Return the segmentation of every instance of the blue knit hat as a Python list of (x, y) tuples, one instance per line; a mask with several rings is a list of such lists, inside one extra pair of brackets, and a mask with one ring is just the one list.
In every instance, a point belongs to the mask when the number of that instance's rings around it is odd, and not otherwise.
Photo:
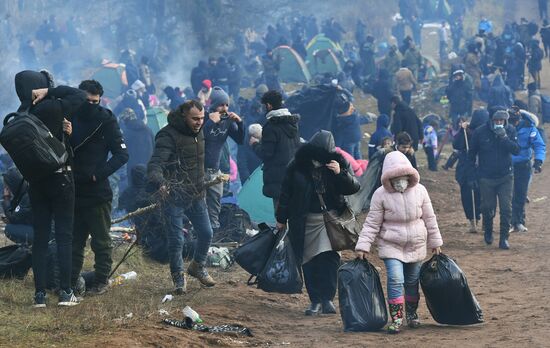
[(214, 110), (219, 106), (225, 104), (229, 105), (230, 100), (229, 96), (221, 87), (215, 86), (214, 88), (213, 86), (210, 96), (210, 110)]

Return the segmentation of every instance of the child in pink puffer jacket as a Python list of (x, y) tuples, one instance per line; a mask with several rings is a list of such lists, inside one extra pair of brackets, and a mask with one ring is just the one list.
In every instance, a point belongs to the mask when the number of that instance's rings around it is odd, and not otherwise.
[(384, 260), (387, 272), (387, 294), (392, 322), (388, 328), (389, 333), (398, 333), (402, 324), (403, 308), (406, 304), (406, 315), (408, 326), (414, 328), (419, 326), (417, 311), (419, 296), (419, 275), (421, 263), (426, 256), (426, 248), (431, 249), (433, 253), (439, 254), (443, 243), (431, 202), (427, 190), (419, 181), (419, 174), (412, 166), (408, 159), (400, 151), (395, 151), (386, 155), (383, 165), (381, 180), (383, 185), (375, 191), (371, 201), (370, 210), (366, 219), (355, 249), (358, 259), (365, 259), (375, 240), (378, 236), (378, 253), (380, 258)]

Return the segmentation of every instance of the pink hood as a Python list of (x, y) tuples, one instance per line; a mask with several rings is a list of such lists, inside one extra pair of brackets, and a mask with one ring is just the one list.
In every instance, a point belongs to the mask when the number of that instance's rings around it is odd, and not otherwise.
[(384, 187), (388, 192), (397, 192), (393, 188), (390, 181), (391, 179), (402, 176), (409, 176), (409, 184), (407, 190), (418, 184), (420, 179), (418, 171), (412, 167), (410, 162), (405, 155), (398, 151), (392, 151), (386, 155), (383, 164), (381, 180)]

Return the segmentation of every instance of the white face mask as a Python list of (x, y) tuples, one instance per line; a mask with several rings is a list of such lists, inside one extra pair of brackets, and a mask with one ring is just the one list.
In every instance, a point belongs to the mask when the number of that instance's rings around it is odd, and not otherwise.
[(408, 178), (399, 178), (391, 180), (392, 187), (397, 191), (402, 193), (407, 189), (409, 182), (408, 183)]
[(316, 168), (318, 168), (322, 166), (323, 165), (319, 162), (315, 160), (312, 160), (313, 166)]

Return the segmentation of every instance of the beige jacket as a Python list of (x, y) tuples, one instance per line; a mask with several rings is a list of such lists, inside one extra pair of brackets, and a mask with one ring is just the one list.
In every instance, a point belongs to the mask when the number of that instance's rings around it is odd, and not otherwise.
[(396, 87), (398, 91), (410, 91), (413, 89), (417, 82), (411, 70), (405, 67), (402, 67), (397, 71), (395, 75), (395, 79)]

